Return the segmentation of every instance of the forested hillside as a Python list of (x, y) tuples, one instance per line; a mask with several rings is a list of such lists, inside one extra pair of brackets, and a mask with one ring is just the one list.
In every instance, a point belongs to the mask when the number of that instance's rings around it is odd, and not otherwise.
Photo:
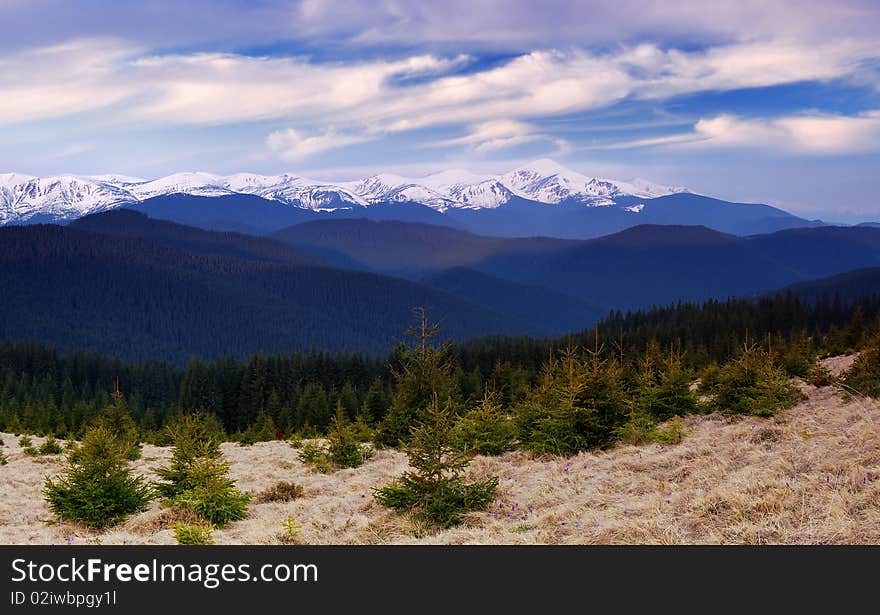
[[(351, 420), (359, 416), (376, 425), (385, 417), (396, 391), (395, 378), (407, 353), (402, 345), (383, 358), (352, 354), (307, 353), (257, 354), (242, 362), (230, 356), (210, 361), (191, 360), (184, 370), (167, 363), (129, 363), (90, 353), (64, 353), (42, 345), (5, 343), (0, 346), (0, 431), (23, 429), (40, 432), (79, 430), (110, 402), (117, 383), (137, 424), (149, 433), (179, 411), (205, 410), (217, 415), (230, 434), (268, 421), (286, 430), (322, 431), (329, 426), (338, 402)], [(602, 358), (619, 362), (631, 379), (639, 370), (649, 346), (665, 352), (672, 349), (690, 375), (737, 355), (747, 338), (770, 346), (787, 369), (805, 369), (813, 352), (840, 354), (860, 348), (880, 329), (880, 291), (853, 303), (830, 296), (817, 301), (802, 300), (791, 293), (765, 297), (759, 301), (737, 300), (678, 305), (627, 314), (614, 314), (593, 329), (557, 340), (522, 337), (490, 337), (454, 345), (449, 350), (454, 397), (465, 406), (480, 398), (487, 386), (497, 391), (499, 403), (508, 408), (522, 401), (543, 375), (548, 360), (570, 346), (599, 347)]]
[[(489, 333), (538, 332), (540, 328), (438, 291), (403, 280), (355, 271), (266, 261), (267, 256), (289, 262), (292, 249), (282, 245), (271, 251), (264, 247), (243, 255), (243, 239), (234, 236), (222, 250), (213, 238), (205, 253), (164, 245), (153, 240), (107, 235), (54, 226), (0, 228), (0, 284), (11, 291), (0, 295), (0, 339), (39, 341), (63, 348), (101, 352), (129, 360), (162, 359), (183, 365), (192, 355), (209, 359), (227, 354), (242, 358), (256, 352), (276, 353), (315, 348), (331, 351), (387, 352), (401, 337), (415, 305), (428, 305), (449, 322), (445, 333), (458, 340)], [(235, 257), (227, 255), (234, 250), (241, 252)]]

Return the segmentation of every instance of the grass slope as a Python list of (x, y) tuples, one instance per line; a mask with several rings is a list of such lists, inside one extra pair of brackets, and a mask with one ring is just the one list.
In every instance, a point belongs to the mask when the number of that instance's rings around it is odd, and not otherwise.
[[(382, 451), (360, 468), (325, 475), (313, 473), (297, 459), (297, 451), (282, 442), (262, 443), (246, 448), (224, 443), (223, 452), (231, 461), (231, 473), (242, 489), (256, 493), (281, 480), (303, 484), (305, 496), (289, 503), (253, 504), (248, 518), (214, 534), (218, 544), (276, 544), (281, 522), (290, 514), (302, 527), (300, 539), (302, 543), (325, 544), (428, 543), (432, 544), (491, 543), (515, 544), (698, 543), (877, 543), (880, 539), (880, 431), (880, 403), (844, 398), (836, 389), (802, 385), (806, 401), (772, 419), (733, 418), (715, 414), (686, 420), (691, 433), (678, 446), (620, 446), (606, 452), (583, 454), (567, 459), (533, 459), (518, 451), (495, 458), (477, 457), (469, 470), (473, 476), (500, 475), (499, 497), (488, 512), (470, 514), (462, 526), (435, 533), (374, 503), (371, 490), (406, 470), (406, 457), (398, 452)], [(158, 504), (109, 532), (95, 533), (71, 526), (45, 523), (50, 513), (39, 494), (43, 475), (59, 471), (60, 457), (32, 458), (24, 455), (12, 434), (2, 434), (10, 461), (0, 474), (0, 544), (75, 544), (174, 543), (173, 535)], [(145, 445), (143, 459), (135, 463), (137, 470), (154, 479), (154, 470), (169, 458), (168, 449)], [(834, 372), (848, 366), (851, 356), (827, 361)]]

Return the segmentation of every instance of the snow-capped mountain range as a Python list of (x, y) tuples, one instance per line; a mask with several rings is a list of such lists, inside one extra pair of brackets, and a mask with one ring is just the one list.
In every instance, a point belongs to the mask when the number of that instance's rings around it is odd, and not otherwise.
[[(623, 196), (647, 199), (689, 191), (685, 188), (667, 186), (637, 179), (628, 182), (590, 177), (567, 168), (551, 160), (541, 159), (501, 175), (482, 175), (460, 170), (450, 170), (416, 178), (384, 173), (356, 181), (338, 182), (315, 181), (294, 174), (264, 175), (245, 173), (223, 176), (200, 172), (177, 173), (153, 180), (148, 180), (120, 175), (37, 177), (14, 173), (0, 174), (0, 225), (75, 219), (88, 214), (142, 202), (153, 197), (171, 194), (184, 194), (213, 197), (234, 194), (254, 195), (295, 207), (317, 211), (363, 207), (380, 203), (415, 202), (442, 212), (454, 209), (477, 209), (496, 208), (507, 203), (516, 197), (545, 204), (572, 202), (588, 207), (610, 206)], [(628, 211), (639, 212), (638, 205), (629, 204)]]

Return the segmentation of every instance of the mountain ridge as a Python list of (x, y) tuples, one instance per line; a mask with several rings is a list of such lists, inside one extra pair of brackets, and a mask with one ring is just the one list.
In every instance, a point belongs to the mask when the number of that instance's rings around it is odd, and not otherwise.
[(690, 194), (690, 189), (659, 184), (642, 180), (623, 181), (587, 176), (548, 159), (540, 159), (502, 174), (477, 174), (461, 170), (449, 170), (418, 177), (406, 177), (389, 173), (382, 173), (358, 180), (337, 182), (314, 180), (295, 174), (262, 175), (254, 173), (236, 173), (224, 176), (205, 172), (180, 172), (149, 180), (121, 175), (62, 175), (42, 177), (13, 173), (0, 174), (0, 224), (20, 224), (37, 217), (55, 216), (58, 222), (112, 208), (140, 203), (153, 197), (175, 194), (215, 197), (236, 194), (247, 194), (303, 209), (318, 211), (363, 207), (384, 203), (416, 202), (439, 211), (496, 208), (518, 197), (527, 201), (553, 205), (565, 202), (575, 202), (588, 207), (615, 206), (618, 199), (653, 199), (674, 194)]

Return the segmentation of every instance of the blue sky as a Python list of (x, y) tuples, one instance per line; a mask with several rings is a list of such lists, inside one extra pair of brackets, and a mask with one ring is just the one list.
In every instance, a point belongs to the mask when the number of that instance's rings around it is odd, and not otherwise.
[(768, 202), (802, 215), (840, 222), (880, 218), (880, 4), (871, 1), (667, 2), (620, 0), (614, 3), (451, 0), (443, 2), (269, 1), (233, 2), (0, 0), (0, 170), (42, 175), (119, 173), (150, 178), (181, 170), (282, 172), (343, 181), (383, 170), (415, 175), (450, 167), (500, 173), (532, 158), (550, 157), (588, 175), (626, 179), (640, 177), (732, 200)]

